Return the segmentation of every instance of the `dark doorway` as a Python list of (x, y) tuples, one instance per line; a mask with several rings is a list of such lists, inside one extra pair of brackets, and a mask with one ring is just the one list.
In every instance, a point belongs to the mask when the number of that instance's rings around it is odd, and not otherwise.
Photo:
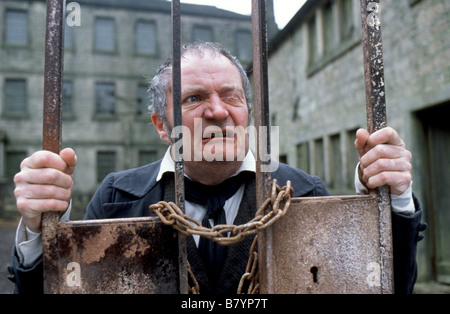
[(426, 197), (424, 206), (428, 212), (427, 219), (429, 219), (432, 245), (432, 257), (433, 279), (443, 283), (450, 283), (450, 118), (450, 103), (446, 103), (441, 105), (422, 110), (416, 113), (419, 120), (422, 126), (424, 143), (423, 144), (424, 160), (426, 161), (422, 166), (423, 177), (426, 183), (425, 192)]

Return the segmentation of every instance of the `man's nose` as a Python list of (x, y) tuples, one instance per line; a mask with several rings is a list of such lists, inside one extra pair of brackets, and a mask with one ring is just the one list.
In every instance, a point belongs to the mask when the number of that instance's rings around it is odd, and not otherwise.
[(229, 113), (226, 107), (226, 104), (222, 101), (220, 97), (216, 95), (213, 95), (210, 100), (206, 109), (205, 108), (204, 117), (205, 119), (212, 120), (221, 121), (226, 119), (229, 115)]

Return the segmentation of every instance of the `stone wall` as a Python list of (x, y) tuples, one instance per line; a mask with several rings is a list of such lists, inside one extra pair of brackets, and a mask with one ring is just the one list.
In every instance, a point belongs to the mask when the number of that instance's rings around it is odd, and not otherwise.
[[(72, 82), (72, 113), (64, 114), (62, 147), (73, 147), (78, 154), (78, 162), (75, 172), (74, 201), (76, 216), (81, 217), (88, 200), (100, 183), (97, 177), (97, 152), (114, 152), (116, 161), (113, 170), (118, 171), (142, 165), (138, 155), (144, 151), (155, 160), (162, 157), (167, 147), (159, 138), (148, 114), (137, 115), (137, 85), (148, 85), (148, 79), (154, 75), (158, 66), (171, 54), (171, 28), (170, 3), (163, 0), (165, 9), (154, 10), (133, 8), (133, 1), (128, 1), (122, 5), (109, 5), (107, 0), (92, 1), (84, 0), (80, 2), (80, 26), (65, 27), (71, 32), (72, 46), (65, 49), (64, 80)], [(42, 138), (42, 114), (46, 6), (45, 1), (32, 0), (26, 1), (0, 0), (0, 16), (5, 16), (8, 9), (23, 10), (28, 14), (28, 44), (24, 46), (10, 46), (4, 43), (5, 23), (0, 19), (0, 105), (0, 181), (3, 197), (1, 202), (0, 216), (4, 213), (17, 213), (14, 204), (12, 178), (7, 176), (6, 162), (7, 154), (18, 152), (26, 156), (41, 148)], [(212, 40), (220, 42), (232, 51), (237, 53), (236, 32), (243, 30), (251, 32), (251, 17), (210, 7), (189, 5), (182, 17), (182, 43), (193, 42), (194, 26), (208, 26), (212, 31)], [(27, 80), (27, 113), (13, 117), (5, 114), (5, 80), (15, 78)], [(94, 50), (94, 23), (96, 17), (107, 17), (115, 20), (115, 51), (103, 53)], [(137, 21), (152, 21), (156, 26), (156, 53), (151, 55), (138, 54), (135, 50), (135, 29)], [(101, 82), (114, 83), (115, 111), (112, 116), (97, 115), (95, 111), (95, 84)], [(139, 5), (150, 6), (151, 2), (139, 2)], [(20, 168), (18, 161), (14, 169)]]
[[(334, 51), (326, 53), (320, 47), (325, 45), (323, 36), (319, 37), (319, 61), (311, 64), (309, 60), (308, 21), (315, 15), (316, 20), (323, 21), (325, 1), (317, 2), (313, 5), (307, 5), (297, 14), (298, 18), (287, 33), (278, 35), (283, 38), (272, 45), (269, 60), (269, 81), (272, 124), (280, 126), (280, 154), (291, 165), (301, 167), (306, 171), (322, 176), (333, 194), (352, 193), (352, 177), (357, 161), (353, 143), (355, 139), (354, 132), (357, 128), (366, 126), (362, 47), (360, 37), (360, 22), (356, 19), (351, 39), (343, 42), (338, 35), (334, 37)], [(386, 0), (382, 2), (382, 25), (388, 124), (398, 130), (413, 155), (413, 169), (414, 191), (422, 200), (426, 200), (426, 177), (423, 142), (417, 137), (422, 131), (416, 116), (417, 111), (445, 103), (448, 109), (450, 101), (450, 35), (449, 3), (443, 0), (429, 1)], [(420, 279), (431, 278), (430, 253), (431, 233), (427, 233), (425, 245), (419, 245)], [(353, 1), (353, 12), (359, 19), (359, 1)], [(343, 0), (334, 2), (336, 6), (343, 5)], [(425, 221), (429, 214), (425, 208)]]

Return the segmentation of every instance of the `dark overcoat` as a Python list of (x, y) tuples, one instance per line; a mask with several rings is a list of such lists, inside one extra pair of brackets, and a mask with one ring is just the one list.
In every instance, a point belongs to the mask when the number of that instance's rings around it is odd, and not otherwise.
[[(156, 180), (162, 160), (142, 167), (111, 174), (107, 176), (87, 207), (85, 219), (124, 218), (150, 216), (149, 205), (157, 203), (162, 200), (173, 201), (174, 195), (173, 175), (164, 175), (160, 181)], [(422, 238), (418, 233), (425, 228), (421, 223), (422, 208), (418, 200), (414, 197), (416, 212), (411, 216), (393, 213), (394, 278), (395, 293), (411, 293), (417, 277), (416, 252), (417, 242)], [(194, 274), (199, 282), (202, 293), (234, 294), (247, 263), (249, 249), (253, 238), (248, 237), (239, 243), (229, 246), (223, 270), (220, 277), (217, 291), (211, 291), (205, 270), (192, 237), (187, 240), (188, 259)], [(277, 170), (272, 173), (272, 179), (277, 179), (279, 185), (284, 186), (287, 180), (291, 180), (295, 197), (328, 196), (328, 192), (320, 178), (309, 175), (302, 171), (280, 163)], [(31, 268), (24, 268), (19, 262), (15, 248), (13, 246), (12, 257), (12, 265), (8, 267), (10, 274), (9, 278), (15, 283), (15, 293), (43, 293), (43, 272), (42, 259)], [(239, 225), (247, 222), (254, 218), (256, 201), (255, 188), (255, 177), (250, 177), (246, 183), (244, 195), (234, 224)]]

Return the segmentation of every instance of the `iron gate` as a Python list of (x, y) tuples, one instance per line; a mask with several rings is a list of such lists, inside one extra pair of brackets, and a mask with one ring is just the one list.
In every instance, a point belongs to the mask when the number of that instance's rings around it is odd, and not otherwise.
[[(296, 198), (292, 200), (291, 208), (284, 218), (258, 234), (260, 293), (393, 293), (393, 262), (389, 190), (385, 187), (364, 196), (309, 198)], [(93, 221), (59, 222), (59, 213), (45, 213), (43, 219), (44, 287), (46, 293), (188, 293), (186, 237), (169, 226), (164, 226), (158, 218), (114, 219)], [(63, 27), (65, 0), (47, 0), (44, 104), (43, 149), (58, 153), (61, 146), (61, 97), (63, 65)], [(384, 93), (382, 44), (379, 14), (379, 1), (361, 0), (361, 11), (365, 72), (367, 121), (369, 133), (386, 126), (386, 117)], [(255, 127), (266, 126), (269, 133), (269, 115), (267, 65), (268, 53), (265, 8), (265, 0), (252, 0), (253, 71), (255, 114)], [(180, 28), (180, 0), (172, 0), (173, 48), (173, 82), (174, 126), (181, 125)], [(256, 169), (257, 209), (270, 197), (271, 181), (270, 172), (263, 172), (260, 164), (271, 162), (258, 160)], [(175, 162), (175, 177), (176, 203), (184, 212), (184, 174), (182, 157), (177, 155)], [(270, 155), (270, 136), (262, 136), (268, 141), (263, 144)]]

